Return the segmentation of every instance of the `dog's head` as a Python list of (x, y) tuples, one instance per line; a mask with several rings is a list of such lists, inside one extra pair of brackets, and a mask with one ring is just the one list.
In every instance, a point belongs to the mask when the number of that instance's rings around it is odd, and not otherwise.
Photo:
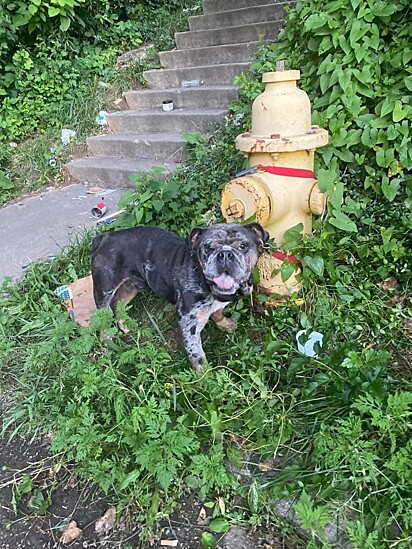
[(189, 238), (192, 247), (195, 251), (207, 282), (213, 295), (217, 298), (225, 301), (233, 299), (238, 290), (246, 294), (252, 292), (252, 273), (257, 261), (260, 247), (268, 241), (270, 235), (257, 223), (251, 223), (246, 225), (226, 224), (219, 224), (204, 228), (196, 228), (192, 230)]

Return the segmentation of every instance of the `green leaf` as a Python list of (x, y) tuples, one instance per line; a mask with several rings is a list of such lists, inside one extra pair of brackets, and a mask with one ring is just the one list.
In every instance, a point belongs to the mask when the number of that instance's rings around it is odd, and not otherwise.
[(398, 122), (407, 116), (408, 113), (407, 110), (402, 108), (402, 104), (400, 101), (396, 101), (394, 108), (392, 117), (394, 122)]
[(374, 2), (373, 11), (374, 15), (378, 17), (388, 17), (397, 11), (397, 8), (396, 3), (391, 5), (387, 2), (379, 1), (381, 2)]
[(3, 171), (0, 171), (0, 188), (4, 190), (8, 190), (14, 188), (14, 184), (6, 175)]
[(137, 469), (133, 471), (128, 475), (126, 477), (122, 482), (119, 487), (119, 491), (125, 490), (129, 485), (134, 483), (139, 477), (141, 474), (141, 469)]
[(238, 468), (242, 467), (244, 463), (244, 457), (242, 451), (238, 448), (232, 446), (228, 446), (226, 450), (227, 456), (230, 463), (234, 466)]
[(328, 194), (329, 198), (329, 201), (336, 210), (340, 210), (343, 200), (343, 198), (344, 186), (342, 182), (338, 181), (336, 184), (329, 188)]
[(412, 75), (406, 77), (404, 82), (409, 91), (412, 91)]
[(331, 75), (329, 73), (325, 73), (320, 76), (320, 86), (322, 93), (325, 93), (326, 91), (329, 87), (330, 79)]
[(323, 257), (319, 256), (304, 256), (303, 260), (307, 267), (309, 267), (316, 275), (321, 276), (323, 275), (324, 269), (324, 262)]
[(212, 532), (219, 533), (223, 533), (228, 531), (230, 527), (230, 525), (227, 519), (223, 518), (217, 518), (213, 520), (212, 520), (209, 526), (209, 527)]
[(302, 237), (303, 228), (304, 228), (302, 223), (300, 223), (290, 228), (285, 232), (284, 237), (285, 249), (291, 249), (297, 246)]
[(60, 14), (60, 8), (54, 7), (49, 7), (48, 12), (49, 17), (54, 17)]
[(335, 182), (337, 178), (336, 172), (332, 170), (319, 169), (317, 172), (317, 180), (319, 188), (321, 192), (328, 192)]
[(50, 505), (50, 501), (49, 498), (46, 498), (41, 490), (35, 489), (32, 496), (29, 501), (28, 505), (30, 509), (31, 509), (38, 515), (45, 515)]
[(205, 136), (204, 136), (199, 132), (185, 132), (181, 135), (186, 142), (187, 143), (191, 145), (195, 145), (206, 144), (207, 140)]
[(66, 32), (70, 26), (70, 19), (67, 17), (61, 17), (60, 24), (60, 29), (64, 32)]
[(282, 263), (282, 264), (280, 268), (281, 278), (282, 282), (286, 282), (293, 274), (295, 271), (296, 264), (294, 262), (290, 262), (286, 260)]
[(350, 232), (357, 232), (357, 226), (346, 214), (341, 211), (334, 211), (334, 217), (329, 218), (329, 223), (338, 228), (339, 229)]
[(393, 105), (393, 101), (391, 97), (386, 97), (381, 106), (380, 115), (382, 117), (393, 111), (394, 106)]
[(306, 30), (313, 30), (318, 29), (324, 26), (328, 21), (328, 17), (326, 13), (322, 13), (324, 14), (313, 14), (307, 18), (307, 19), (304, 24)]
[(158, 212), (160, 212), (164, 206), (164, 201), (162, 200), (154, 200), (152, 203), (153, 208)]
[(216, 540), (214, 536), (210, 533), (208, 532), (204, 532), (202, 533), (201, 542), (202, 546), (206, 549), (215, 549), (216, 547)]
[(376, 152), (376, 161), (379, 167), (386, 167), (387, 165), (385, 158), (385, 151), (381, 146)]
[(343, 71), (342, 71), (339, 76), (338, 78), (339, 84), (344, 92), (346, 91), (351, 81), (352, 74), (352, 70), (351, 69), (347, 69)]
[(389, 202), (392, 202), (395, 198), (398, 192), (400, 185), (400, 181), (387, 181), (385, 177), (382, 181), (382, 192)]

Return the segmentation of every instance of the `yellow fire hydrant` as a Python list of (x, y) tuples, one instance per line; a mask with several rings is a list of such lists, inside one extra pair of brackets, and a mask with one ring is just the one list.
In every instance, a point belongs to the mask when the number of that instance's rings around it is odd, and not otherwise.
[[(296, 82), (300, 77), (300, 70), (283, 71), (283, 63), (278, 63), (276, 72), (264, 73), (262, 79), (265, 84), (265, 91), (255, 99), (252, 108), (252, 125), (251, 132), (240, 135), (236, 138), (236, 148), (244, 153), (249, 160), (250, 168), (226, 184), (221, 196), (221, 210), (227, 222), (240, 222), (253, 216), (270, 234), (277, 246), (283, 245), (285, 231), (302, 222), (304, 233), (310, 233), (312, 229), (312, 214), (321, 215), (326, 206), (326, 196), (320, 192), (313, 172), (314, 164), (314, 150), (328, 142), (328, 132), (316, 126), (311, 126), (311, 109), (309, 99), (305, 92), (297, 88)], [(300, 288), (294, 274), (286, 282), (282, 282), (279, 269), (285, 259), (299, 264), (298, 260), (281, 250), (261, 255), (258, 264), (261, 291), (286, 297)]]

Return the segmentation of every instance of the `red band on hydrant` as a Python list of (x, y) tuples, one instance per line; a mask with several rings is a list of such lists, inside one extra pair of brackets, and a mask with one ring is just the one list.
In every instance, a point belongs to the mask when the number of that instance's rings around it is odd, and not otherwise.
[(293, 256), (281, 251), (275, 251), (277, 252), (272, 252), (272, 256), (277, 259), (283, 262), (286, 258), (290, 263), (294, 263), (299, 267), (302, 265), (299, 259), (294, 256)]
[(313, 171), (309, 170), (294, 168), (281, 167), (273, 166), (264, 166), (260, 164), (256, 168), (275, 175), (294, 177), (304, 178), (308, 178), (317, 179)]

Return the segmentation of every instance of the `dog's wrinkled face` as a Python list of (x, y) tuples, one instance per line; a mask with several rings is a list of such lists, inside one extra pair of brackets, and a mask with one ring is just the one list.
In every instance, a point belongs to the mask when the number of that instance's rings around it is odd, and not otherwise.
[(258, 223), (252, 223), (247, 225), (219, 224), (206, 228), (194, 228), (190, 235), (190, 242), (196, 252), (207, 282), (213, 295), (222, 299), (231, 299), (239, 289), (243, 293), (250, 293), (252, 289), (251, 277), (253, 269), (257, 262), (259, 246), (267, 242), (269, 235)]

